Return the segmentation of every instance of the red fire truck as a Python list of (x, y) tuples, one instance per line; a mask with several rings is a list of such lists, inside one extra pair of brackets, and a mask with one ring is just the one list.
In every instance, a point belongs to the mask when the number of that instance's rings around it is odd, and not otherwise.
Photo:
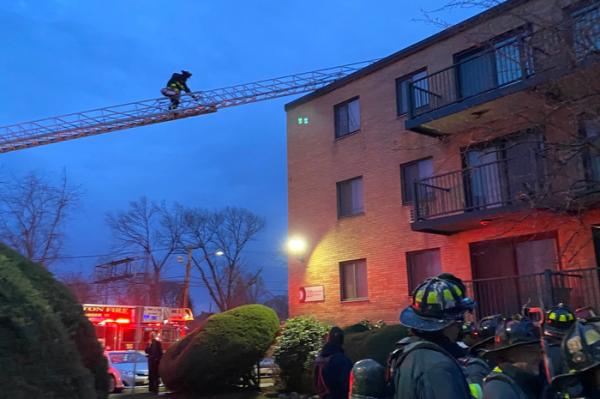
[(106, 350), (143, 350), (149, 341), (151, 332), (156, 332), (160, 334), (164, 350), (186, 334), (186, 323), (194, 319), (191, 310), (187, 308), (176, 308), (145, 306), (129, 306), (94, 304), (83, 304), (85, 314), (95, 327), (98, 340), (102, 343)]

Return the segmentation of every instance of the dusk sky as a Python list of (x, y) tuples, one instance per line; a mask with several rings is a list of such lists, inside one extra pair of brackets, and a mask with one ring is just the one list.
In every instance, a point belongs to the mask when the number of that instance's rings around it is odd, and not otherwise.
[[(439, 31), (441, 26), (425, 21), (423, 11), (440, 9), (447, 0), (407, 1), (326, 0), (196, 1), (120, 0), (17, 0), (0, 2), (0, 31), (3, 37), (0, 64), (4, 100), (0, 109), (0, 126), (62, 114), (156, 97), (172, 73), (186, 68), (194, 73), (188, 85), (194, 90), (209, 89), (383, 57)], [(266, 227), (249, 247), (244, 259), (252, 268), (262, 267), (268, 287), (276, 294), (286, 293), (286, 259), (282, 250), (287, 235), (287, 190), (284, 104), (295, 97), (291, 97), (225, 109), (213, 114), (39, 147), (0, 155), (0, 172), (19, 175), (34, 169), (53, 179), (64, 169), (72, 183), (82, 187), (82, 202), (68, 222), (64, 256), (51, 270), (58, 274), (76, 270), (90, 276), (97, 261), (94, 255), (110, 253), (114, 241), (105, 223), (106, 212), (126, 209), (129, 201), (140, 197), (214, 209), (229, 206), (244, 207), (266, 219)], [(434, 13), (435, 17), (452, 24), (482, 10), (472, 8)], [(208, 309), (208, 298), (197, 283), (192, 289), (197, 311)], [(183, 276), (183, 267), (173, 261), (168, 273), (172, 277)]]

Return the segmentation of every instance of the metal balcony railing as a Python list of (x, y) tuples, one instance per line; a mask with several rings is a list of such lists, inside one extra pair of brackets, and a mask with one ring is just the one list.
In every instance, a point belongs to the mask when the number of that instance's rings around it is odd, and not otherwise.
[(526, 159), (528, 165), (533, 166), (527, 169), (511, 167), (517, 159), (505, 159), (438, 175), (415, 182), (415, 206), (414, 213), (416, 221), (420, 221), (449, 216), (475, 211), (488, 210), (504, 207), (518, 203), (524, 195), (529, 196), (538, 192), (541, 188), (544, 180), (541, 168), (543, 164), (541, 158), (534, 156)]
[(495, 40), (481, 49), (471, 52), (468, 56), (457, 57), (458, 62), (446, 68), (409, 83), (409, 120), (444, 107), (522, 82), (544, 71), (580, 61), (591, 53), (597, 53), (600, 49), (600, 8), (596, 2), (591, 8), (574, 14), (571, 18), (556, 26), (539, 29), (532, 33), (530, 29), (523, 29), (519, 32)]
[(539, 273), (517, 275), (480, 279), (465, 282), (468, 292), (477, 302), (476, 311), (478, 318), (494, 314), (501, 314), (508, 316), (520, 312), (524, 305), (550, 307), (559, 303), (565, 303), (573, 309), (591, 306), (600, 311), (600, 268), (585, 268), (583, 269), (567, 269), (555, 271), (549, 269)]

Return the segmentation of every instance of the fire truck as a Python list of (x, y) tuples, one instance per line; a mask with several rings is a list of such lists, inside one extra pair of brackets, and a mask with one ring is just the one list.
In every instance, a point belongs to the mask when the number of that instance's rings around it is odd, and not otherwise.
[(149, 306), (132, 306), (93, 304), (83, 304), (84, 313), (95, 327), (97, 337), (106, 350), (144, 350), (150, 339), (151, 332), (156, 332), (160, 334), (163, 348), (167, 349), (171, 344), (177, 341), (186, 334), (186, 323), (193, 320), (192, 311), (188, 308), (176, 308)]

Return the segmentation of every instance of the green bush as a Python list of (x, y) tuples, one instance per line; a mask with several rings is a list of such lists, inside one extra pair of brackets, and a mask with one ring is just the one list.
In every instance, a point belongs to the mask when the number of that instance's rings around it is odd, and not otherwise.
[(354, 362), (362, 359), (369, 358), (373, 359), (385, 366), (389, 354), (393, 349), (397, 342), (408, 335), (408, 329), (400, 325), (390, 325), (359, 332), (345, 334), (344, 347), (346, 355)]
[(176, 392), (192, 395), (238, 385), (242, 379), (248, 376), (255, 365), (263, 358), (265, 353), (271, 345), (279, 328), (279, 321), (273, 309), (260, 305), (246, 305), (209, 317), (204, 326), (193, 331), (176, 344), (171, 346), (161, 361), (160, 374), (166, 386)]
[(65, 286), (53, 278), (51, 274), (42, 267), (27, 260), (5, 246), (0, 245), (0, 369), (0, 382), (4, 396), (14, 398), (33, 397), (56, 398), (105, 398), (107, 394), (108, 377), (106, 363), (92, 327), (84, 315), (82, 309)]
[(287, 319), (284, 329), (281, 334), (277, 339), (276, 345), (274, 351), (274, 358), (281, 371), (280, 375), (288, 391), (312, 393), (312, 378), (311, 378), (314, 361), (324, 343), (324, 339), (328, 332), (329, 326), (311, 317), (303, 316)]

